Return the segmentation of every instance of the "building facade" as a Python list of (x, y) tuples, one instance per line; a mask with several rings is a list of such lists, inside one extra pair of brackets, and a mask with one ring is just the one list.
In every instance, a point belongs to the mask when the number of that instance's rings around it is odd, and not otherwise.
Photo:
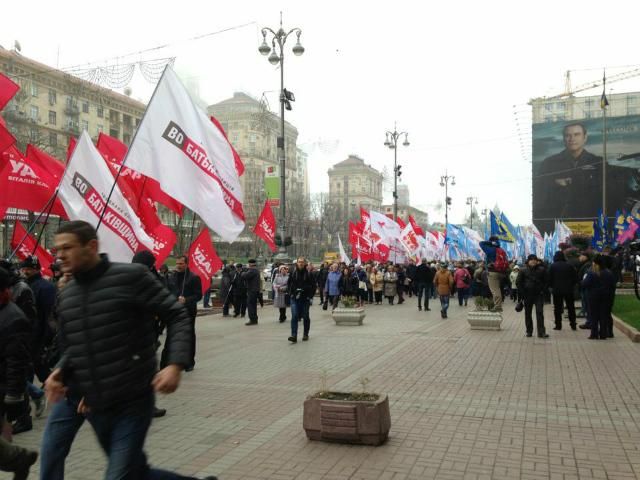
[[(549, 122), (581, 120), (595, 118), (602, 118), (603, 113), (600, 104), (601, 94), (581, 97), (571, 96), (564, 98), (537, 98), (530, 101), (532, 109), (532, 123), (536, 124)], [(607, 117), (640, 115), (640, 92), (627, 93), (607, 94), (607, 99), (609, 103), (607, 110)]]
[(24, 149), (29, 142), (59, 158), (65, 158), (69, 137), (77, 136), (85, 129), (95, 141), (100, 131), (129, 144), (145, 110), (145, 104), (131, 98), (28, 58), (13, 50), (0, 49), (0, 72), (19, 84), (21, 89), (5, 108), (2, 113), (9, 129), (16, 137), (19, 149)]
[[(398, 217), (406, 223), (408, 223), (409, 216), (412, 216), (418, 225), (426, 231), (429, 223), (428, 213), (406, 204), (401, 204), (399, 201), (398, 206)], [(389, 216), (393, 216), (394, 207), (392, 203), (391, 205), (382, 205), (382, 213)]]
[(359, 218), (360, 207), (367, 209), (379, 210), (382, 203), (382, 189), (383, 177), (382, 173), (365, 163), (363, 159), (355, 155), (350, 155), (347, 159), (334, 165), (328, 172), (329, 178), (329, 197), (332, 202), (336, 202), (340, 207), (341, 216), (346, 220)]
[(410, 205), (411, 204), (410, 199), (409, 187), (405, 184), (401, 184), (397, 186), (398, 202), (398, 204), (406, 205)]

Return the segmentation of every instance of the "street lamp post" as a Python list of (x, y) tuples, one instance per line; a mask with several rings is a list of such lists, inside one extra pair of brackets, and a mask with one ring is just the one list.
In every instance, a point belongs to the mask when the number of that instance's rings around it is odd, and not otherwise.
[(477, 197), (469, 196), (471, 197), (467, 197), (466, 202), (466, 204), (470, 206), (470, 229), (473, 229), (473, 204), (477, 205), (478, 201)]
[(488, 208), (484, 208), (481, 212), (481, 213), (485, 218), (485, 239), (488, 239), (489, 235), (489, 229), (488, 225), (489, 221), (489, 210)]
[(393, 193), (394, 203), (394, 221), (397, 221), (398, 200), (397, 185), (397, 181), (401, 174), (401, 166), (397, 165), (397, 153), (398, 139), (403, 135), (405, 136), (403, 146), (408, 147), (410, 144), (408, 140), (408, 132), (397, 132), (397, 128), (394, 123), (394, 132), (387, 131), (384, 145), (394, 150), (394, 189)]
[(455, 176), (449, 176), (447, 172), (445, 172), (445, 175), (441, 176), (440, 186), (445, 188), (445, 228), (449, 227), (448, 226), (448, 210), (451, 203), (451, 199), (448, 195), (448, 190), (449, 182), (451, 182), (451, 186), (455, 186)]
[[(299, 56), (303, 54), (305, 49), (300, 43), (301, 29), (296, 27), (286, 33), (282, 26), (282, 11), (280, 14), (280, 28), (276, 31), (268, 27), (262, 28), (263, 41), (258, 50), (264, 56), (269, 55), (268, 60), (273, 65), (279, 65), (280, 69), (281, 88), (280, 91), (280, 106), (281, 128), (280, 135), (277, 139), (277, 143), (280, 171), (280, 232), (281, 244), (279, 248), (279, 252), (276, 258), (287, 259), (285, 241), (286, 236), (285, 213), (286, 208), (285, 175), (285, 124), (284, 115), (285, 109), (292, 110), (291, 102), (295, 101), (294, 94), (284, 88), (284, 46), (290, 34), (295, 33), (297, 37), (297, 41), (292, 50), (295, 56)], [(269, 33), (271, 37), (271, 48), (267, 42), (267, 36)], [(276, 43), (278, 47), (278, 51), (276, 51)]]

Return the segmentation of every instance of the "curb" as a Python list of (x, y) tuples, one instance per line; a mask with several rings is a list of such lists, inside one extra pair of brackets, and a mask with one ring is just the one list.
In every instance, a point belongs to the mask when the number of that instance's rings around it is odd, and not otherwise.
[(636, 343), (640, 343), (640, 332), (633, 327), (624, 322), (614, 315), (612, 317), (614, 322), (614, 326), (628, 337), (632, 342)]

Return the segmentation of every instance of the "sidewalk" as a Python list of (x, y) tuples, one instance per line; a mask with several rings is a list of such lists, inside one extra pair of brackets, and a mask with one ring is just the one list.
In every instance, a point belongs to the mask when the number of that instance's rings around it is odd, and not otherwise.
[[(545, 311), (549, 339), (525, 338), (523, 316), (513, 311), (513, 302), (506, 301), (502, 332), (470, 331), (465, 319), (466, 308), (452, 302), (447, 321), (440, 318), (438, 302), (431, 300), (431, 312), (418, 312), (415, 297), (401, 306), (369, 306), (363, 327), (337, 327), (315, 300), (309, 342), (288, 343), (289, 323), (279, 324), (274, 307), (259, 309), (260, 325), (246, 328), (244, 320), (214, 316), (198, 317), (197, 369), (183, 377), (181, 388), (173, 395), (159, 398), (158, 405), (169, 410), (166, 417), (154, 420), (146, 446), (152, 465), (191, 475), (217, 475), (222, 479), (324, 480), (405, 479), (560, 479), (583, 478), (640, 479), (640, 346), (617, 331), (615, 340), (589, 341), (585, 331), (572, 332), (565, 323), (561, 332), (554, 331), (551, 310)], [(307, 394), (319, 389), (325, 371), (330, 389), (359, 390), (361, 377), (369, 378), (368, 390), (389, 394), (392, 424), (389, 441), (381, 447), (350, 446), (308, 441), (302, 429), (302, 402)], [(73, 480), (101, 479), (105, 461), (89, 426), (83, 426), (67, 462), (67, 478)], [(34, 431), (16, 436), (17, 444), (38, 447), (45, 421), (36, 419)], [(0, 472), (0, 479), (12, 478)]]

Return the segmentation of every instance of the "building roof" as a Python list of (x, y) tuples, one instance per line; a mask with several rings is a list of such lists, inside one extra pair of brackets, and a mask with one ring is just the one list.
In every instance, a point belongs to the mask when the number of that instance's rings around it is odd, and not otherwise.
[(234, 92), (233, 97), (229, 98), (210, 106), (211, 107), (226, 105), (243, 103), (246, 104), (252, 104), (260, 106), (260, 102), (254, 98), (247, 94), (243, 92)]

